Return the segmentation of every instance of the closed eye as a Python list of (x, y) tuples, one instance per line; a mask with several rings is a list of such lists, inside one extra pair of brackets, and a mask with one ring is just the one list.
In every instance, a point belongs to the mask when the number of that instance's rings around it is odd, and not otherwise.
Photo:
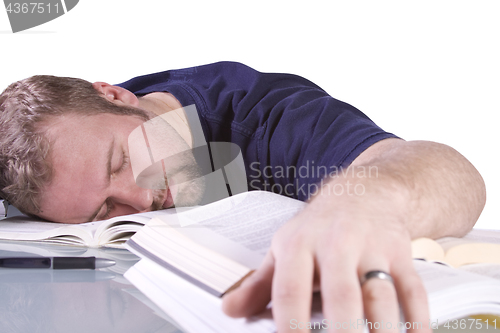
[(122, 163), (119, 169), (114, 172), (114, 174), (118, 174), (120, 173), (128, 167), (130, 163), (130, 159), (128, 155), (127, 155), (125, 151), (123, 152)]
[[(128, 155), (127, 155), (125, 151), (123, 151), (122, 163), (118, 170), (117, 170), (112, 174), (114, 175), (118, 174), (124, 171), (130, 164), (130, 159)], [(99, 220), (105, 220), (110, 218), (110, 214), (114, 207), (114, 205), (111, 199), (109, 198), (105, 200), (106, 210), (105, 214), (100, 217)]]
[(104, 220), (109, 219), (110, 215), (111, 212), (114, 206), (111, 200), (108, 198), (106, 201), (106, 213), (98, 220)]

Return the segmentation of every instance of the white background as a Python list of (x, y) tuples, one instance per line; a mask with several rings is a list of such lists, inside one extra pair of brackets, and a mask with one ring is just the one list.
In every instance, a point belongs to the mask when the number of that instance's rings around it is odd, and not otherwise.
[(16, 80), (36, 74), (47, 74), (79, 77), (92, 81), (120, 82), (135, 76), (168, 69), (188, 67), (223, 60), (240, 61), (260, 71), (295, 73), (312, 80), (334, 96), (361, 109), (383, 128), (408, 140), (423, 139), (446, 143), (465, 155), (480, 171), (487, 183), (488, 201), (477, 227), (500, 229), (500, 178), (497, 172), (499, 133), (497, 122), (500, 111), (500, 1), (434, 1), (291, 1), (215, 1), (81, 0), (75, 8), (60, 18), (24, 32), (12, 34), (6, 12), (0, 10), (0, 90)]

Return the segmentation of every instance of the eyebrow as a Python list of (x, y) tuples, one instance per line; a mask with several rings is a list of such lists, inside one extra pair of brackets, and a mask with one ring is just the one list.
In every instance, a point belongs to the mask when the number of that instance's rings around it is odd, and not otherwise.
[[(111, 176), (111, 169), (112, 159), (114, 151), (115, 140), (113, 136), (113, 139), (107, 153), (107, 178), (109, 182), (109, 180)], [(106, 203), (106, 199), (101, 206), (100, 205), (97, 209), (87, 221), (91, 222), (95, 219), (102, 208)]]

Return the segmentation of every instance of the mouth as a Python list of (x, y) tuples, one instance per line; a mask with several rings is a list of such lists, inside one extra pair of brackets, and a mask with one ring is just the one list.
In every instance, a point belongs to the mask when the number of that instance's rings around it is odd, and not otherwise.
[(173, 183), (170, 181), (168, 184), (165, 200), (162, 206), (165, 210), (167, 208), (171, 208), (175, 206), (174, 200), (175, 190), (173, 194), (172, 191), (171, 191)]
[(164, 209), (168, 208), (172, 208), (174, 206), (174, 202), (173, 197), (171, 193), (170, 188), (167, 189), (167, 194), (164, 202), (162, 206)]

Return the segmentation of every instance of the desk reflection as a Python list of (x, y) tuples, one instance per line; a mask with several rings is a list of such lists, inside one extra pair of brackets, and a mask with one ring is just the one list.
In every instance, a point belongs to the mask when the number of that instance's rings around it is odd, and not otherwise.
[(126, 250), (106, 250), (90, 249), (22, 242), (12, 242), (0, 241), (0, 257), (11, 257), (40, 255), (47, 256), (67, 255), (96, 256), (117, 261), (117, 266), (99, 270), (10, 269), (0, 268), (0, 326), (2, 332), (49, 332), (53, 333), (72, 332), (98, 333), (103, 332), (139, 332), (180, 333), (171, 319), (152, 303), (123, 277), (122, 273), (139, 259)]

